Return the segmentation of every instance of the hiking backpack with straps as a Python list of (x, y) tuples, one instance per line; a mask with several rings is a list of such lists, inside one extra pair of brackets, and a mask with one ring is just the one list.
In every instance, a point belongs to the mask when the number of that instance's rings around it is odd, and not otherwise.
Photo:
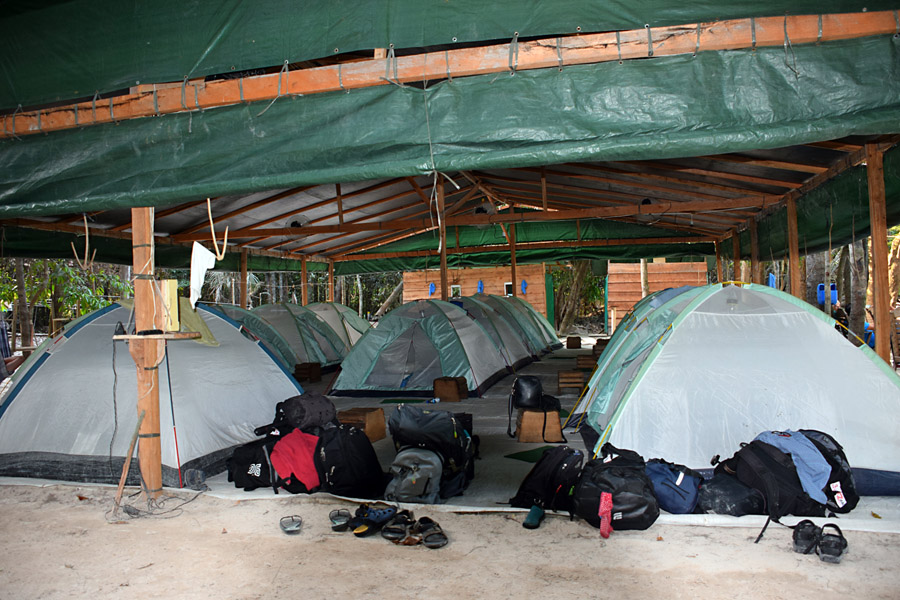
[(571, 515), (574, 510), (573, 499), (574, 489), (581, 472), (584, 455), (582, 451), (565, 446), (557, 446), (546, 450), (522, 482), (516, 494), (509, 502), (511, 506), (528, 509), (536, 505), (546, 510), (568, 511)]
[(386, 478), (371, 442), (362, 430), (345, 425), (322, 427), (318, 432), (320, 439), (315, 455), (315, 463), (321, 484), (321, 490), (337, 495), (369, 499), (380, 498), (384, 490)]
[(823, 490), (827, 499), (826, 507), (836, 513), (848, 513), (856, 507), (860, 499), (859, 495), (856, 490), (855, 483), (850, 465), (841, 445), (829, 434), (816, 430), (802, 429), (798, 430), (813, 443), (831, 467), (831, 473), (827, 485)]
[(443, 462), (439, 454), (431, 450), (415, 447), (409, 447), (401, 450), (396, 456), (390, 468), (392, 478), (385, 491), (384, 498), (392, 502), (411, 502), (433, 504), (439, 503), (441, 496), (441, 480), (443, 469)]

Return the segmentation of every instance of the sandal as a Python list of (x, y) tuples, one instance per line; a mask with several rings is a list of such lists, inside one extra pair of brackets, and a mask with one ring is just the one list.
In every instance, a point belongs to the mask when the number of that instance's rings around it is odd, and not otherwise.
[(414, 514), (408, 510), (401, 510), (394, 515), (383, 527), (381, 533), (384, 538), (398, 543), (408, 537), (409, 529), (415, 522)]
[(354, 535), (358, 537), (365, 537), (379, 530), (389, 521), (393, 518), (397, 511), (397, 507), (383, 504), (377, 506), (370, 506), (366, 504), (362, 504), (356, 511), (356, 517), (350, 521), (350, 525), (353, 529)]
[(299, 533), (302, 525), (302, 518), (297, 515), (289, 515), (281, 518), (279, 524), (282, 531), (288, 535), (295, 535)]
[(333, 531), (339, 532), (346, 531), (349, 527), (349, 523), (351, 519), (350, 511), (343, 509), (334, 509), (329, 514), (329, 518), (331, 522), (331, 527)]
[(440, 525), (428, 517), (422, 517), (410, 528), (410, 533), (415, 536), (420, 537), (423, 544), (430, 549), (438, 549), (448, 544), (448, 538), (441, 528)]
[(809, 519), (805, 519), (793, 526), (793, 548), (794, 552), (805, 554), (811, 554), (817, 547), (819, 543), (822, 529)]
[[(848, 546), (847, 542), (838, 526), (829, 522), (823, 526), (818, 545), (817, 552), (822, 561), (837, 564), (841, 562), (842, 556), (845, 552)], [(825, 533), (826, 528), (834, 528), (837, 533)]]

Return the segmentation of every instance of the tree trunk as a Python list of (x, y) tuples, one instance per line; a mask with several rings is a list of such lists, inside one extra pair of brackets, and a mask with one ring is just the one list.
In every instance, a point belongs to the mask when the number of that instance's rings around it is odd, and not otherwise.
[(850, 289), (849, 250), (848, 246), (844, 246), (839, 251), (838, 266), (835, 273), (835, 277), (838, 293), (838, 299), (844, 308), (849, 301)]
[(813, 306), (819, 306), (817, 295), (817, 285), (825, 281), (826, 259), (826, 252), (818, 252), (807, 255), (806, 260), (806, 301)]
[(560, 315), (560, 324), (557, 333), (560, 335), (566, 335), (572, 326), (577, 315), (579, 304), (580, 304), (581, 292), (589, 266), (589, 261), (583, 260), (575, 262), (575, 264), (572, 288), (563, 301), (563, 308)]
[(396, 300), (402, 292), (403, 288), (403, 281), (401, 280), (378, 310), (376, 312), (374, 316), (377, 319), (381, 317)]
[(888, 258), (889, 289), (890, 291), (890, 306), (893, 307), (897, 304), (898, 298), (898, 286), (900, 286), (900, 233), (892, 241)]
[(852, 332), (861, 337), (864, 331), (866, 291), (868, 279), (868, 271), (866, 259), (866, 242), (858, 241), (849, 246), (850, 277), (851, 276), (850, 292), (848, 300), (849, 304), (845, 308), (849, 314), (849, 327)]
[(33, 323), (31, 313), (28, 305), (24, 271), (24, 259), (18, 258), (15, 263), (15, 267), (17, 290), (17, 303), (18, 321), (20, 326), (21, 336), (21, 346), (33, 346)]
[(358, 297), (358, 315), (363, 318), (363, 300), (362, 289), (361, 276), (357, 273), (356, 278)]
[(642, 298), (645, 298), (649, 293), (649, 286), (648, 265), (646, 257), (645, 258), (640, 259), (640, 279)]

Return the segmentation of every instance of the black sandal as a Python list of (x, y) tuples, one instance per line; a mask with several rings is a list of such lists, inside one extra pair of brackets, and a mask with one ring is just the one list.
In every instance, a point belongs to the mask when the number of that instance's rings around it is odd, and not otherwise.
[(448, 544), (449, 540), (445, 533), (441, 529), (440, 525), (428, 517), (422, 517), (410, 528), (410, 533), (417, 537), (421, 537), (421, 541), (427, 548), (434, 549), (440, 548)]
[(394, 515), (383, 527), (381, 533), (384, 538), (398, 543), (408, 537), (410, 527), (416, 522), (413, 513), (408, 510), (401, 510)]
[[(841, 562), (842, 556), (846, 551), (848, 544), (839, 527), (831, 523), (823, 525), (821, 535), (819, 540), (817, 552), (822, 561), (837, 564)], [(826, 528), (834, 528), (837, 533), (825, 533)]]
[(792, 527), (793, 531), (793, 548), (794, 552), (805, 554), (810, 554), (814, 552), (818, 546), (822, 531), (823, 530), (810, 520), (804, 519)]
[(282, 531), (288, 535), (294, 535), (299, 534), (302, 524), (302, 518), (298, 515), (290, 515), (281, 518), (279, 524)]
[(346, 531), (349, 527), (349, 523), (351, 519), (350, 511), (343, 509), (335, 509), (330, 512), (329, 515), (332, 530), (338, 532)]

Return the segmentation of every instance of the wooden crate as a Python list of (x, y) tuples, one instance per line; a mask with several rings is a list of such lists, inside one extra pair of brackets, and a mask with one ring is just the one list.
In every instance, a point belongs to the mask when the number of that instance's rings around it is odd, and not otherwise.
[(560, 419), (558, 411), (547, 411), (545, 427), (545, 412), (538, 410), (519, 409), (516, 424), (517, 441), (530, 443), (537, 442), (563, 442)]
[(576, 369), (586, 369), (593, 370), (597, 365), (597, 357), (592, 354), (590, 355), (580, 355), (576, 357)]
[(595, 357), (599, 357), (605, 349), (609, 342), (609, 340), (598, 340), (592, 348), (592, 352)]
[(358, 407), (337, 412), (338, 420), (342, 423), (362, 430), (372, 443), (384, 438), (386, 435), (384, 412), (382, 408)]
[(566, 349), (581, 349), (581, 338), (578, 336), (568, 336), (566, 340)]
[(465, 377), (441, 377), (434, 380), (433, 385), (433, 397), (439, 398), (441, 402), (458, 402), (462, 399), (468, 397), (468, 389)]
[(563, 388), (569, 388), (574, 387), (581, 391), (585, 383), (585, 372), (578, 370), (574, 370), (570, 371), (558, 371), (558, 389), (561, 393)]
[(297, 381), (304, 381), (317, 382), (321, 380), (321, 363), (300, 363), (295, 366), (294, 377)]

